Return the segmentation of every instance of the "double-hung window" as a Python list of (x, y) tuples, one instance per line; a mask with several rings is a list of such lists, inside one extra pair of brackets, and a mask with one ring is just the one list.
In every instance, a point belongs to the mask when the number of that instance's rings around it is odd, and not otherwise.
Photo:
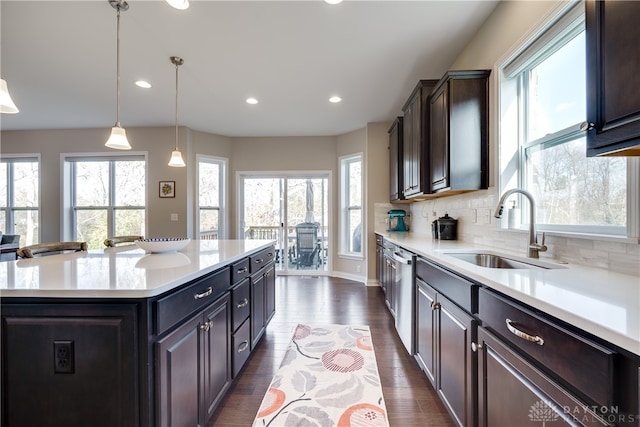
[[(586, 158), (586, 134), (581, 125), (586, 119), (586, 61), (584, 5), (579, 1), (517, 55), (502, 67), (500, 87), (501, 107), (501, 185), (503, 190), (514, 187), (524, 188), (531, 193), (536, 201), (536, 221), (540, 229), (584, 233), (624, 235), (627, 223), (627, 160), (621, 157)], [(525, 215), (529, 208), (525, 205), (521, 211)]]
[(226, 234), (224, 228), (224, 209), (226, 162), (224, 159), (203, 156), (199, 156), (198, 161), (198, 230), (200, 239), (215, 239), (224, 238)]
[(340, 252), (344, 255), (362, 256), (362, 251), (363, 236), (362, 229), (363, 216), (362, 207), (362, 154), (340, 157), (341, 177), (341, 191)]
[(24, 246), (39, 243), (40, 219), (39, 204), (40, 166), (39, 156), (17, 156), (13, 157), (3, 157), (0, 161), (0, 232), (7, 234), (20, 234), (20, 245)]
[(105, 239), (110, 236), (129, 235), (145, 235), (146, 185), (146, 164), (144, 156), (130, 156), (104, 157), (75, 157), (66, 159), (69, 167), (71, 182), (71, 211), (73, 240), (87, 241), (89, 248), (101, 248)]

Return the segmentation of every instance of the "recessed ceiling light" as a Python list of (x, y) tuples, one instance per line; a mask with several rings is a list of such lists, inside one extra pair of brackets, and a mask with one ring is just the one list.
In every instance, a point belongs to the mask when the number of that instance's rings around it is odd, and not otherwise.
[(246, 103), (254, 105), (258, 103), (258, 100), (255, 98), (251, 97), (246, 99)]
[(343, 99), (338, 96), (333, 96), (328, 100), (332, 103), (338, 103), (342, 101), (342, 100)]
[(139, 87), (144, 88), (146, 89), (151, 88), (151, 84), (148, 82), (143, 80), (139, 80), (134, 83)]
[(334, 4), (338, 4), (342, 2), (344, 0), (324, 0), (326, 3), (334, 5)]

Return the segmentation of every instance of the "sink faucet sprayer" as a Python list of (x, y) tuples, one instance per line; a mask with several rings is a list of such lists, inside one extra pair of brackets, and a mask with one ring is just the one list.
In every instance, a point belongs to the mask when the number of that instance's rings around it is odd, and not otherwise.
[(545, 238), (544, 231), (542, 234), (542, 240), (541, 244), (537, 244), (537, 238), (535, 230), (535, 204), (533, 196), (528, 191), (516, 188), (508, 190), (503, 194), (498, 203), (494, 216), (497, 218), (501, 218), (503, 212), (505, 200), (514, 193), (520, 193), (528, 199), (529, 203), (529, 234), (528, 257), (533, 258), (539, 258), (539, 252), (543, 252), (547, 250), (547, 248), (544, 244)]

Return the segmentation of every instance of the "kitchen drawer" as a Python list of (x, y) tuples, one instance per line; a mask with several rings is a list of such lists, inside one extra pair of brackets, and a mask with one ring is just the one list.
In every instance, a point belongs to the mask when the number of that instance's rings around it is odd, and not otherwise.
[(161, 298), (154, 303), (155, 313), (155, 333), (160, 334), (172, 327), (175, 324), (190, 314), (204, 307), (214, 301), (228, 290), (230, 286), (229, 279), (230, 275), (228, 266), (192, 283), (188, 285), (183, 289)]
[(416, 276), (420, 278), (425, 282), (469, 313), (477, 313), (478, 303), (478, 293), (479, 285), (469, 281), (419, 257), (416, 263)]
[(484, 327), (500, 335), (521, 352), (539, 364), (541, 368), (558, 377), (598, 405), (611, 407), (613, 401), (614, 375), (613, 369), (615, 352), (563, 328), (541, 317), (518, 304), (487, 289), (481, 289), (479, 293), (479, 317)]
[(249, 279), (248, 278), (233, 288), (231, 293), (232, 309), (232, 317), (233, 331), (237, 330), (240, 326), (249, 316), (251, 310), (250, 297), (251, 288)]
[(250, 344), (250, 321), (246, 320), (232, 337), (233, 361), (232, 367), (233, 371), (233, 377), (236, 377), (251, 353)]
[(258, 271), (275, 259), (275, 247), (271, 247), (261, 251), (254, 255), (250, 255), (250, 273), (252, 274)]
[(238, 283), (245, 278), (249, 276), (250, 273), (249, 268), (249, 262), (250, 262), (249, 258), (245, 258), (237, 263), (234, 263), (231, 267), (231, 283), (234, 284)]

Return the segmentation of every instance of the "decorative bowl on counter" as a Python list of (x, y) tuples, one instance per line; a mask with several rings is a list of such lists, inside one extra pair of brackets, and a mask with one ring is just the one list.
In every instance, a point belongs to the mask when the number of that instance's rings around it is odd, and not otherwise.
[(187, 246), (191, 240), (190, 238), (151, 238), (147, 239), (136, 240), (135, 243), (139, 248), (152, 253), (158, 253), (178, 251)]

